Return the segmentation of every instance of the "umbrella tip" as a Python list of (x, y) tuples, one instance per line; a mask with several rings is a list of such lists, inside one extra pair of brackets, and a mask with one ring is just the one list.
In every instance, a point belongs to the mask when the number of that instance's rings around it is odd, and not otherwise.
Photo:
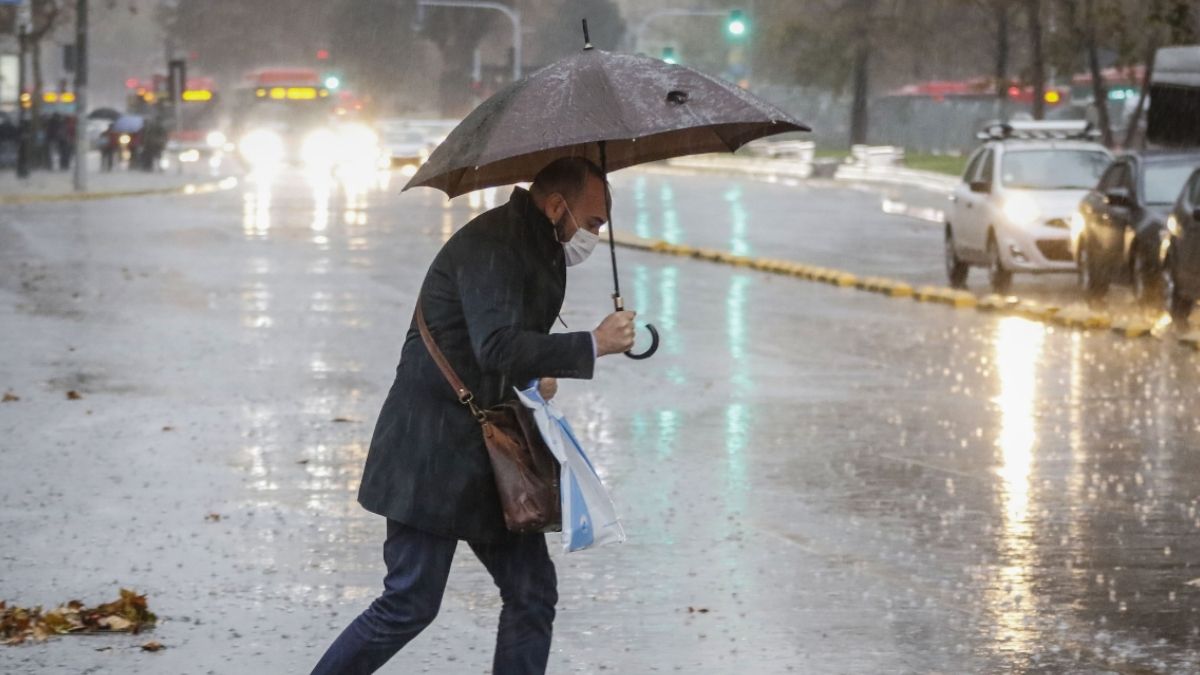
[(589, 32), (587, 19), (586, 18), (582, 20), (582, 25), (585, 43), (584, 47), (584, 51), (588, 51), (593, 49), (593, 46), (590, 41), (590, 37)]

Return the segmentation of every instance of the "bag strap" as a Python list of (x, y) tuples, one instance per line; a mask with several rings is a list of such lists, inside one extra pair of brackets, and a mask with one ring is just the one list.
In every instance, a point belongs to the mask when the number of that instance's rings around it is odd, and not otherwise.
[(419, 297), (415, 312), (416, 322), (425, 346), (444, 377), (457, 395), (459, 402), (467, 406), (478, 421), (482, 424), (486, 418), (485, 413), (474, 404), (472, 393), (457, 375), (435, 342), (424, 319)]

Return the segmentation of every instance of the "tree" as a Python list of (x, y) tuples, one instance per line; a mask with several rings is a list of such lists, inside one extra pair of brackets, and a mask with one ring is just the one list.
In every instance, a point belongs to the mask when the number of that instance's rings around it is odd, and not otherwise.
[(855, 0), (854, 8), (859, 27), (853, 40), (853, 96), (851, 108), (850, 141), (851, 145), (867, 143), (869, 116), (871, 33), (872, 14), (876, 0)]
[(1096, 0), (1086, 0), (1085, 18), (1083, 31), (1088, 59), (1088, 66), (1092, 82), (1093, 101), (1096, 109), (1103, 142), (1106, 146), (1111, 148), (1114, 142), (1107, 102), (1108, 96), (1099, 59), (1099, 49), (1097, 41), (1097, 13)]
[[(424, 16), (421, 26), (421, 35), (436, 45), (442, 57), (442, 71), (440, 80), (439, 103), (443, 114), (454, 116), (466, 115), (474, 101), (470, 87), (472, 66), (475, 50), (489, 33), (503, 18), (498, 12), (449, 7), (429, 7), (424, 10)], [(502, 27), (509, 28), (505, 19)]]
[(1031, 78), (1033, 89), (1032, 114), (1035, 119), (1040, 120), (1045, 118), (1046, 71), (1044, 49), (1042, 35), (1041, 0), (1025, 0), (1024, 6), (1028, 28), (1032, 59), (1030, 66)]
[(537, 38), (527, 51), (526, 62), (532, 66), (546, 65), (558, 59), (578, 52), (584, 46), (581, 20), (587, 18), (592, 45), (598, 49), (613, 51), (622, 43), (627, 26), (614, 0), (575, 0), (566, 4), (567, 10), (559, 3), (525, 2), (521, 8), (523, 22)]

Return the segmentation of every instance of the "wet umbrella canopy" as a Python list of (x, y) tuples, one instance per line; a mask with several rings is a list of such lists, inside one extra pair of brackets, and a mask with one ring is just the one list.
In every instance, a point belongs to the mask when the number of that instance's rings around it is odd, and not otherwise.
[[(584, 20), (585, 47), (580, 53), (564, 58), (506, 87), (476, 108), (448, 136), (403, 189), (419, 186), (435, 187), (453, 197), (479, 189), (531, 180), (541, 168), (560, 157), (583, 156), (597, 162), (605, 172), (648, 162), (701, 153), (732, 152), (752, 140), (785, 132), (811, 130), (787, 113), (732, 84), (691, 69), (643, 56), (611, 53), (593, 49), (587, 38), (587, 24)], [(623, 311), (610, 210), (608, 221), (616, 311)], [(648, 324), (653, 344), (643, 354), (625, 353), (632, 358), (649, 358), (658, 348), (658, 333)]]
[(778, 133), (811, 130), (781, 110), (730, 83), (682, 66), (673, 65), (648, 57), (586, 49), (546, 67), (507, 87), (481, 104), (452, 131), (405, 187), (426, 186), (439, 189), (454, 197), (477, 189), (528, 181), (547, 163), (562, 156), (584, 156), (600, 162), (599, 141), (606, 141), (607, 171), (689, 154), (734, 151), (749, 141)]

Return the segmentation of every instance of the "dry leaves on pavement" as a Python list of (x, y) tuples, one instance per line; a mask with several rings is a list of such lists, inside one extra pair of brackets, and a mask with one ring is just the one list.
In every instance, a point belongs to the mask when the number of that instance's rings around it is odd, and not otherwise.
[(156, 616), (149, 611), (145, 596), (128, 589), (120, 589), (120, 599), (89, 608), (77, 600), (73, 600), (52, 610), (43, 612), (41, 606), (32, 608), (8, 607), (6, 601), (0, 601), (0, 642), (9, 645), (21, 644), (27, 640), (43, 641), (54, 635), (77, 633), (124, 632), (137, 634), (142, 630), (155, 624)]

